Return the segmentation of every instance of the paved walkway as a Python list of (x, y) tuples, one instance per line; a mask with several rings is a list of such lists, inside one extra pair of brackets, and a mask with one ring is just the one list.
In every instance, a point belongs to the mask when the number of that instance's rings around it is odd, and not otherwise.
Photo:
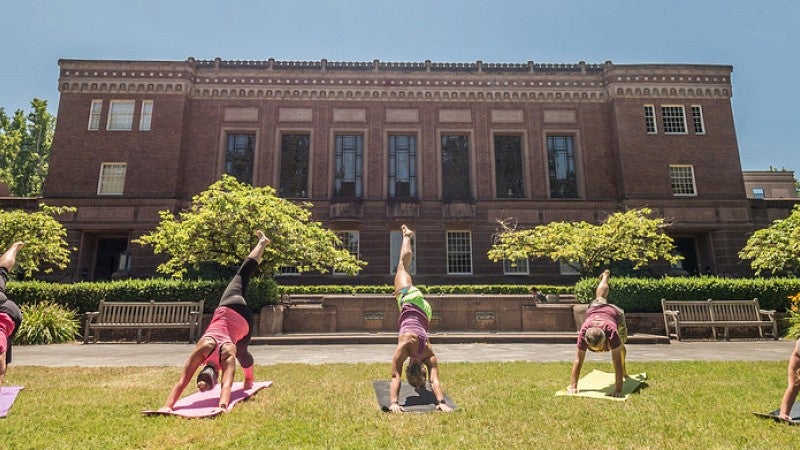
[[(36, 346), (14, 346), (13, 365), (73, 366), (182, 366), (193, 348), (192, 344), (161, 343), (145, 344), (126, 343), (116, 344), (86, 344), (73, 343)], [(787, 360), (793, 345), (793, 341), (749, 340), (729, 341), (695, 341), (666, 344), (628, 344), (628, 361), (782, 361)], [(288, 363), (320, 364), (331, 363), (389, 363), (395, 344), (379, 344), (277, 345), (254, 345), (250, 348), (257, 365)], [(572, 361), (575, 354), (575, 344), (531, 343), (460, 343), (456, 344), (434, 344), (440, 362), (505, 362), (512, 361), (557, 362)], [(588, 352), (587, 361), (609, 361), (608, 355)]]

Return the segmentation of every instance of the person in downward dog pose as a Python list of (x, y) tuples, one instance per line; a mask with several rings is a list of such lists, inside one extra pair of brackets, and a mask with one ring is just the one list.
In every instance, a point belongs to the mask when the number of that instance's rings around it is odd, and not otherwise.
[(625, 364), (626, 349), (624, 345), (627, 339), (627, 329), (623, 310), (616, 306), (608, 303), (610, 270), (605, 270), (601, 275), (596, 291), (596, 298), (587, 309), (587, 316), (579, 332), (576, 355), (571, 373), (571, 381), (567, 391), (574, 394), (578, 392), (577, 385), (587, 349), (594, 352), (604, 352), (610, 350), (615, 372), (615, 384), (614, 397), (622, 397), (623, 380), (627, 375)]
[(415, 233), (404, 225), (401, 225), (402, 241), (399, 260), (394, 281), (395, 292), (400, 312), (398, 344), (392, 359), (392, 374), (390, 384), (390, 403), (389, 411), (395, 413), (405, 411), (399, 404), (399, 395), (401, 384), (401, 376), (405, 361), (409, 359), (406, 375), (410, 385), (417, 389), (423, 389), (426, 384), (426, 368), (430, 379), (431, 387), (437, 401), (436, 410), (450, 413), (451, 409), (446, 403), (443, 390), (440, 381), (437, 360), (428, 338), (427, 331), (432, 315), (431, 307), (424, 299), (419, 289), (413, 286), (409, 272), (412, 260), (412, 252), (411, 241)]
[(0, 257), (0, 390), (1, 390), (7, 369), (7, 365), (11, 362), (11, 344), (13, 336), (15, 335), (22, 321), (22, 315), (18, 306), (6, 297), (6, 284), (8, 280), (9, 273), (15, 264), (17, 254), (24, 245), (23, 242), (14, 242)]
[(200, 366), (205, 365), (196, 378), (197, 389), (202, 392), (212, 389), (219, 379), (221, 384), (219, 408), (227, 411), (231, 395), (231, 387), (235, 376), (236, 360), (241, 364), (244, 375), (244, 390), (253, 386), (253, 358), (248, 349), (251, 336), (252, 311), (247, 304), (244, 297), (251, 277), (261, 260), (265, 247), (271, 242), (261, 230), (257, 231), (258, 242), (250, 252), (226, 288), (207, 328), (184, 365), (181, 376), (172, 389), (164, 406), (158, 411), (171, 411), (192, 377)]

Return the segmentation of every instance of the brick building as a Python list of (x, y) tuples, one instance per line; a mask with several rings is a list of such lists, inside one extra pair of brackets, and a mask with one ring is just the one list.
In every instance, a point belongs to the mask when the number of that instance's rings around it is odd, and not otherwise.
[(752, 202), (746, 198), (731, 107), (731, 66), (716, 65), (650, 64), (542, 64), (332, 62), (189, 60), (183, 61), (60, 61), (60, 101), (49, 175), (43, 191), (46, 203), (78, 206), (77, 213), (63, 218), (72, 245), (78, 249), (67, 272), (77, 279), (104, 279), (128, 264), (134, 277), (152, 275), (158, 259), (147, 249), (127, 243), (156, 225), (159, 210), (177, 210), (226, 172), (250, 184), (275, 186), (283, 197), (313, 202), (314, 219), (342, 233), (350, 249), (370, 264), (354, 279), (340, 275), (285, 276), (287, 282), (388, 283), (396, 259), (400, 222), (417, 229), (417, 282), (560, 282), (573, 275), (549, 260), (532, 260), (515, 266), (490, 262), (486, 256), (500, 218), (514, 218), (522, 228), (560, 220), (598, 222), (621, 208), (647, 206), (674, 223), (670, 231), (685, 259), (682, 269), (690, 273), (739, 271), (738, 253), (755, 226)]

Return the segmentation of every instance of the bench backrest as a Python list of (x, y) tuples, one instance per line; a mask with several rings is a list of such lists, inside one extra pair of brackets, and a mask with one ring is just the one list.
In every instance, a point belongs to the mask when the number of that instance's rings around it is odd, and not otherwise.
[(677, 311), (681, 321), (708, 321), (712, 320), (711, 312), (707, 301), (683, 301), (662, 299), (662, 309), (665, 311)]
[(712, 313), (715, 321), (738, 321), (759, 320), (759, 306), (757, 298), (752, 300), (718, 300), (712, 302)]
[(120, 302), (100, 300), (98, 322), (111, 323), (177, 323), (190, 322), (195, 314), (202, 314), (204, 301), (192, 302)]

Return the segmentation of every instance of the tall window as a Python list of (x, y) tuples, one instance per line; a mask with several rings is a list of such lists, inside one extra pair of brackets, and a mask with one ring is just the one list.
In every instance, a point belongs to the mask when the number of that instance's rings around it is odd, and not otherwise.
[(450, 275), (457, 275), (472, 274), (471, 244), (471, 231), (447, 231), (447, 273)]
[(280, 186), (279, 193), (281, 197), (288, 198), (308, 198), (308, 192), (309, 158), (310, 136), (307, 134), (291, 134), (289, 135), (283, 135), (281, 141), (281, 151)]
[(90, 113), (88, 126), (88, 130), (99, 130), (101, 115), (102, 106), (103, 100), (92, 100), (90, 109)]
[(662, 118), (664, 133), (669, 134), (686, 134), (687, 132), (684, 108), (683, 106), (662, 106)]
[(469, 161), (469, 137), (461, 135), (442, 135), (441, 140), (442, 150), (441, 154), (442, 162), (442, 187), (444, 201), (471, 200), (470, 174)]
[(692, 119), (694, 132), (696, 134), (705, 134), (704, 122), (703, 118), (702, 109), (700, 105), (691, 106)]
[(389, 177), (388, 196), (391, 198), (417, 198), (417, 188), (416, 183), (417, 177), (416, 160), (417, 162), (416, 147), (416, 137), (413, 135), (389, 135)]
[(132, 128), (135, 103), (133, 100), (111, 100), (110, 102), (107, 125), (107, 130), (131, 130)]
[(496, 196), (499, 198), (524, 198), (524, 192), (521, 143), (521, 136), (494, 136)]
[[(389, 264), (390, 269), (389, 273), (393, 275), (396, 271), (399, 259), (400, 249), (402, 242), (402, 235), (400, 230), (390, 232), (390, 250), (389, 255), (390, 259)], [(414, 237), (411, 242), (412, 252), (412, 258), (411, 267), (406, 270), (412, 275), (417, 273), (416, 269), (417, 267), (416, 260), (417, 262), (416, 253), (416, 237)]]
[(517, 259), (514, 263), (510, 260), (506, 259), (503, 260), (503, 271), (505, 275), (528, 275), (529, 271), (528, 258)]
[(334, 190), (334, 197), (353, 198), (361, 198), (363, 195), (363, 137), (359, 135), (336, 135), (336, 142)]
[(644, 111), (646, 131), (649, 134), (656, 134), (657, 132), (655, 116), (655, 110), (653, 105), (644, 105)]
[(139, 128), (140, 131), (148, 131), (151, 129), (151, 125), (153, 108), (153, 100), (144, 100), (142, 104), (140, 117)]
[(694, 196), (696, 195), (694, 174), (692, 165), (671, 165), (670, 169), (671, 187), (674, 196)]
[(102, 163), (100, 169), (97, 194), (100, 195), (123, 195), (124, 187), (126, 173), (127, 163), (111, 162)]
[(227, 137), (227, 143), (225, 167), (225, 173), (233, 176), (242, 183), (252, 184), (253, 178), (254, 153), (255, 145), (255, 134), (229, 134)]
[[(352, 255), (357, 258), (359, 254), (359, 231), (337, 231), (336, 233), (342, 242), (342, 248), (348, 251)], [(345, 274), (345, 272), (334, 270), (333, 273), (340, 275)]]
[(548, 156), (548, 169), (551, 198), (578, 198), (577, 179), (575, 165), (575, 158), (573, 140), (573, 136), (547, 136)]

